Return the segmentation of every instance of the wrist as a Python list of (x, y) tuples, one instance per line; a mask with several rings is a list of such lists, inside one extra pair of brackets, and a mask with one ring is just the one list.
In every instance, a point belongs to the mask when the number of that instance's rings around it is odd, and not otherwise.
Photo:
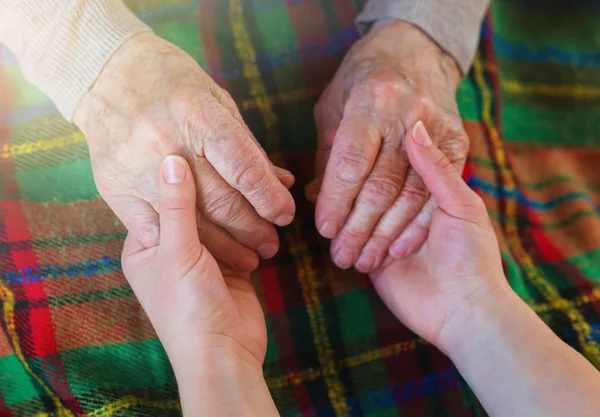
[(439, 333), (436, 345), (441, 350), (455, 362), (489, 344), (489, 339), (494, 337), (496, 331), (507, 323), (515, 312), (520, 315), (524, 308), (529, 310), (526, 305), (508, 285), (503, 285), (468, 298), (462, 302), (450, 316)]
[[(438, 71), (447, 81), (452, 87), (454, 92), (463, 78), (463, 74), (456, 60), (439, 46), (429, 35), (416, 26), (401, 19), (386, 19), (377, 22), (367, 36), (381, 37), (381, 43), (389, 44), (395, 50), (393, 55), (397, 58), (399, 67), (405, 67), (409, 61), (412, 65), (423, 66), (423, 74), (432, 71)], [(398, 42), (399, 38), (403, 41)]]
[(238, 416), (240, 409), (244, 410), (244, 415), (265, 417), (278, 415), (264, 378), (261, 364), (252, 354), (233, 341), (227, 342), (224, 346), (220, 340), (217, 345), (205, 346), (199, 349), (179, 349), (174, 352), (168, 353), (174, 370), (179, 389), (180, 397), (184, 416), (204, 415), (209, 416)]

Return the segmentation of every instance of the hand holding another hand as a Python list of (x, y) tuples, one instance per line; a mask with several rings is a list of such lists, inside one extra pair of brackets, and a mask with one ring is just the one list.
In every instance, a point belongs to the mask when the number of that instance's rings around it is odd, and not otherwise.
[(174, 45), (150, 33), (142, 33), (130, 38), (112, 56), (95, 83), (79, 104), (74, 119), (88, 139), (95, 181), (101, 195), (135, 238), (147, 249), (159, 243), (159, 209), (156, 179), (160, 163), (166, 155), (175, 154), (184, 156), (190, 164), (196, 182), (197, 226), (203, 243), (218, 260), (237, 270), (250, 271), (258, 265), (256, 253), (265, 258), (272, 257), (278, 250), (278, 236), (272, 224), (285, 225), (292, 221), (296, 205), (287, 189), (294, 183), (294, 176), (272, 164), (244, 122), (232, 98), (211, 79), (189, 55)]
[(277, 414), (262, 373), (267, 341), (264, 317), (257, 295), (250, 281), (250, 274), (233, 271), (219, 265), (200, 240), (196, 227), (196, 190), (192, 173), (185, 159), (177, 156), (169, 156), (162, 162), (157, 181), (160, 218), (160, 243), (156, 246), (147, 249), (130, 232), (125, 243), (122, 260), (124, 273), (155, 329), (171, 361), (179, 387), (184, 415), (237, 416), (241, 407), (248, 411), (246, 415), (267, 416)]
[(316, 162), (316, 178), (306, 189), (307, 198), (316, 202), (315, 222), (322, 236), (332, 238), (331, 255), (337, 265), (343, 268), (355, 267), (362, 272), (369, 272), (380, 267), (388, 252), (398, 258), (406, 257), (418, 249), (426, 239), (436, 206), (421, 178), (411, 165), (402, 145), (407, 130), (421, 119), (435, 142), (450, 161), (457, 172), (462, 171), (466, 159), (469, 142), (458, 113), (455, 95), (461, 74), (454, 60), (442, 50), (426, 35), (414, 26), (401, 21), (393, 21), (376, 26), (351, 48), (330, 84), (321, 97), (314, 110), (318, 135), (318, 146)]

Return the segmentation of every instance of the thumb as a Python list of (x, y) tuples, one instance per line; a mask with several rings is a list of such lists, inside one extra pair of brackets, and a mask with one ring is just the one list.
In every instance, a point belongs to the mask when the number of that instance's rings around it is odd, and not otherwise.
[(193, 176), (186, 160), (179, 156), (171, 156), (165, 158), (160, 166), (158, 182), (160, 221), (160, 243), (161, 251), (170, 259), (180, 259), (183, 254), (196, 252), (201, 249), (196, 224), (196, 191)]
[(468, 187), (454, 167), (444, 154), (432, 141), (423, 123), (419, 120), (408, 133), (406, 140), (406, 147), (411, 165), (422, 178), (425, 184), (437, 201), (440, 208), (454, 217), (473, 220), (473, 216), (487, 216), (483, 203), (478, 195)]

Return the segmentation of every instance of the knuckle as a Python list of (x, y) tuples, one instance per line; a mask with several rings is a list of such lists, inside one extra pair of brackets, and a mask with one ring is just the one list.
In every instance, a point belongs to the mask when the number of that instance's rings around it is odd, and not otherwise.
[(400, 182), (391, 178), (382, 177), (376, 178), (368, 177), (363, 188), (363, 192), (359, 195), (358, 199), (363, 201), (369, 205), (379, 209), (384, 210), (388, 208), (393, 200), (400, 194), (401, 189)]
[(366, 85), (372, 97), (374, 106), (375, 109), (385, 111), (390, 109), (402, 94), (407, 87), (406, 79), (400, 77), (396, 74), (388, 73), (381, 73), (372, 76), (367, 82)]
[(428, 191), (425, 186), (420, 184), (416, 184), (412, 182), (407, 182), (402, 189), (402, 195), (404, 200), (412, 201), (417, 202), (421, 202), (426, 200), (428, 196)]
[(354, 151), (344, 150), (338, 153), (334, 158), (336, 160), (335, 167), (335, 180), (337, 184), (347, 187), (354, 187), (360, 185), (367, 175), (369, 167), (369, 163), (367, 159), (363, 154)]
[(391, 245), (393, 236), (389, 236), (389, 231), (385, 231), (377, 229), (375, 229), (370, 239), (370, 245), (375, 248), (379, 248), (383, 250), (387, 250), (387, 248)]
[(190, 209), (190, 207), (193, 207), (193, 198), (178, 196), (171, 197), (163, 198), (160, 200), (160, 204), (161, 214), (167, 216), (171, 218), (176, 218), (180, 217)]
[(245, 157), (237, 162), (237, 166), (234, 171), (234, 175), (233, 179), (234, 183), (234, 187), (244, 192), (249, 192), (262, 188), (266, 185), (268, 172), (266, 167), (263, 161), (252, 160)]
[(423, 94), (421, 93), (416, 95), (415, 100), (415, 105), (421, 117), (426, 119), (435, 112), (436, 106), (437, 108), (435, 101), (432, 96), (428, 94)]
[(155, 149), (157, 148), (162, 150), (164, 144), (169, 142), (170, 137), (168, 132), (160, 122), (146, 115), (142, 115), (135, 119), (132, 128), (132, 137), (143, 138), (144, 142), (150, 147)]
[(436, 157), (434, 164), (434, 166), (438, 172), (446, 173), (449, 174), (453, 174), (454, 172), (454, 168), (452, 164), (448, 158), (441, 152)]
[(368, 232), (350, 227), (345, 227), (342, 231), (337, 239), (342, 242), (344, 246), (351, 248), (357, 248), (362, 247), (363, 243), (367, 240), (368, 236)]
[(225, 193), (219, 197), (211, 201), (207, 201), (205, 208), (205, 213), (219, 223), (232, 224), (238, 222), (243, 217), (244, 211), (244, 201), (236, 191), (232, 190)]

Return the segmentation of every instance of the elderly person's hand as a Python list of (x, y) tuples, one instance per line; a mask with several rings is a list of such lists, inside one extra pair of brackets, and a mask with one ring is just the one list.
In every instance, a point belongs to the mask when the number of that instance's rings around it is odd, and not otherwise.
[(123, 271), (156, 331), (169, 357), (177, 379), (184, 415), (237, 416), (242, 408), (245, 415), (268, 416), (277, 414), (262, 373), (267, 341), (265, 321), (259, 301), (250, 281), (250, 274), (232, 271), (219, 266), (205, 246), (200, 242), (196, 228), (196, 190), (192, 173), (184, 158), (169, 155), (162, 163), (156, 180), (158, 187), (158, 206), (160, 213), (160, 242), (146, 249), (131, 232), (125, 243), (122, 260)]
[(418, 120), (422, 120), (436, 143), (448, 158), (457, 172), (462, 170), (467, 156), (468, 140), (458, 113), (455, 94), (461, 75), (455, 61), (435, 44), (430, 38), (412, 25), (397, 20), (378, 25), (351, 48), (334, 78), (315, 107), (318, 141), (315, 179), (306, 189), (307, 198), (316, 202), (316, 226), (323, 236), (332, 238), (331, 253), (336, 264), (344, 269), (353, 266), (364, 273), (379, 268), (389, 251), (394, 257), (403, 258), (417, 250), (426, 239), (436, 204), (429, 196), (421, 178), (410, 164), (402, 144), (406, 129)]
[(146, 248), (154, 247), (159, 241), (159, 210), (156, 178), (159, 166), (165, 155), (178, 154), (189, 160), (197, 185), (197, 220), (199, 234), (204, 244), (217, 259), (238, 270), (249, 271), (257, 267), (258, 259), (255, 252), (265, 258), (272, 257), (278, 250), (279, 240), (272, 223), (282, 226), (291, 222), (295, 211), (294, 201), (287, 189), (295, 180), (290, 173), (272, 164), (245, 124), (232, 98), (213, 81), (187, 53), (151, 33), (141, 33), (126, 41), (110, 59), (90, 91), (83, 98), (74, 115), (74, 120), (88, 139), (95, 181), (101, 195), (135, 238)]

